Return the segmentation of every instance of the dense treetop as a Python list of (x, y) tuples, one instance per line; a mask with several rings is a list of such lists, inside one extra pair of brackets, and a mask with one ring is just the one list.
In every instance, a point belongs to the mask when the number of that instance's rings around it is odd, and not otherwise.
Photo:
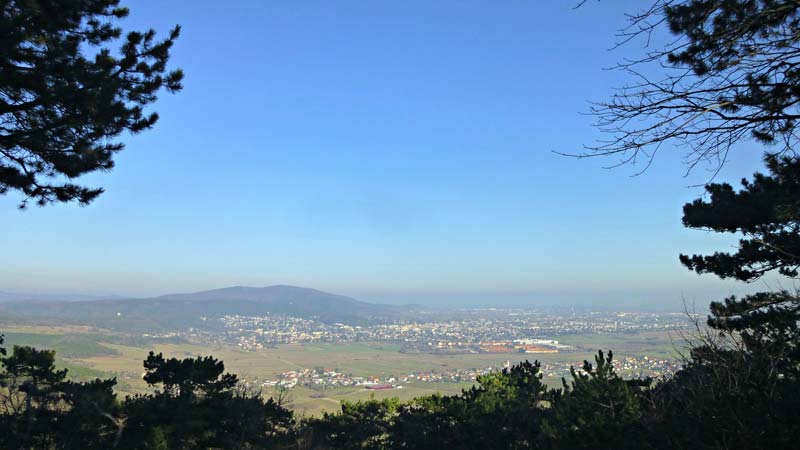
[[(0, 2), (0, 194), (18, 190), (23, 196), (22, 207), (31, 201), (41, 204), (76, 201), (85, 206), (103, 192), (103, 188), (91, 188), (77, 184), (72, 180), (89, 172), (110, 170), (114, 164), (113, 155), (123, 149), (123, 143), (113, 140), (125, 132), (137, 133), (152, 127), (159, 117), (155, 112), (145, 112), (145, 107), (155, 101), (160, 89), (175, 92), (181, 89), (182, 71), (166, 69), (171, 47), (181, 31), (176, 25), (164, 40), (157, 40), (155, 30), (128, 32), (125, 36), (115, 22), (128, 14), (128, 9), (119, 6), (119, 0), (8, 0)], [(109, 47), (122, 40), (116, 52)]]
[(708, 198), (698, 199), (684, 206), (683, 222), (686, 227), (742, 235), (736, 253), (718, 252), (708, 256), (692, 255), (681, 255), (680, 261), (690, 269), (700, 273), (711, 273), (723, 278), (732, 278), (743, 281), (752, 281), (773, 270), (787, 277), (797, 277), (800, 264), (800, 159), (768, 155), (765, 160), (770, 174), (755, 173), (752, 181), (742, 179), (742, 189), (737, 191), (729, 183), (713, 183), (706, 186)]

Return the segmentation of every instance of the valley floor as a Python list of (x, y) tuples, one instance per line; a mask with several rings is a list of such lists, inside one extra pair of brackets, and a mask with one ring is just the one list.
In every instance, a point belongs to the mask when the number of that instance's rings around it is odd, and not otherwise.
[(273, 395), (276, 388), (270, 385), (290, 373), (305, 370), (328, 370), (354, 377), (381, 379), (394, 378), (393, 385), (403, 387), (383, 390), (368, 390), (363, 386), (309, 387), (298, 385), (285, 391), (289, 406), (300, 414), (315, 415), (338, 409), (341, 400), (353, 401), (374, 398), (398, 397), (402, 400), (434, 393), (453, 394), (472, 385), (471, 381), (426, 382), (407, 378), (409, 374), (438, 373), (451, 373), (483, 369), (491, 367), (498, 369), (508, 362), (512, 364), (525, 359), (538, 359), (543, 363), (546, 383), (560, 387), (560, 379), (571, 364), (578, 366), (584, 360), (591, 360), (598, 349), (613, 349), (616, 360), (630, 363), (620, 365), (621, 375), (651, 374), (637, 362), (657, 360), (674, 360), (682, 344), (679, 338), (666, 332), (652, 332), (629, 334), (558, 335), (560, 341), (573, 347), (574, 351), (545, 354), (524, 354), (512, 353), (445, 355), (400, 353), (399, 346), (383, 343), (316, 344), (293, 344), (255, 351), (245, 351), (229, 346), (210, 347), (206, 345), (158, 343), (128, 339), (106, 331), (80, 327), (41, 327), (12, 325), (0, 327), (9, 345), (20, 344), (56, 350), (59, 365), (70, 369), (71, 376), (78, 379), (101, 377), (118, 377), (117, 391), (121, 396), (148, 390), (142, 378), (142, 362), (149, 351), (161, 352), (170, 357), (191, 357), (211, 355), (224, 361), (227, 370), (249, 384), (263, 389), (266, 395)]

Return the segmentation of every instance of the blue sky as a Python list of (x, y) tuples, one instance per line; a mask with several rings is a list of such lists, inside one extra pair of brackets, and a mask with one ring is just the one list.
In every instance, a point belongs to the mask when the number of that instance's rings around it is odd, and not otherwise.
[[(576, 151), (600, 137), (585, 114), (588, 100), (602, 100), (627, 79), (621, 73), (603, 70), (627, 54), (641, 54), (640, 43), (611, 52), (615, 31), (640, 2), (592, 2), (575, 11), (569, 1), (527, 2), (275, 2), (127, 1), (132, 16), (122, 23), (127, 30), (153, 27), (162, 32), (179, 22), (184, 31), (174, 50), (173, 64), (186, 72), (185, 90), (177, 95), (163, 94), (155, 108), (162, 117), (155, 129), (130, 137), (112, 172), (83, 177), (86, 184), (105, 187), (108, 191), (88, 208), (66, 205), (17, 211), (15, 194), (0, 197), (5, 255), (0, 264), (0, 290), (145, 295), (237, 285), (297, 284), (378, 301), (463, 304), (588, 303), (650, 306), (680, 304), (682, 297), (703, 304), (743, 288), (689, 273), (678, 264), (677, 253), (724, 249), (734, 241), (680, 227), (681, 206), (701, 192), (692, 186), (710, 177), (703, 167), (685, 178), (680, 151), (666, 147), (646, 174), (633, 176), (639, 168), (602, 169), (615, 160), (577, 160), (556, 155), (553, 151)], [(760, 168), (760, 149), (753, 143), (735, 154), (719, 178), (736, 180)]]

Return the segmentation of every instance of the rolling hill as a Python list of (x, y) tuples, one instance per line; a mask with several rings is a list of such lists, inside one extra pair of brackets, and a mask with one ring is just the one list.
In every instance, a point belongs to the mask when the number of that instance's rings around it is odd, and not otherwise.
[(81, 301), (69, 301), (7, 302), (0, 304), (0, 313), (9, 320), (26, 322), (79, 324), (128, 331), (157, 331), (193, 327), (204, 329), (212, 329), (218, 326), (218, 321), (207, 320), (224, 315), (246, 315), (283, 314), (330, 323), (362, 324), (395, 320), (410, 316), (413, 312), (411, 307), (368, 303), (349, 297), (296, 286), (277, 285), (265, 287), (233, 287), (190, 293), (170, 294), (152, 298)]

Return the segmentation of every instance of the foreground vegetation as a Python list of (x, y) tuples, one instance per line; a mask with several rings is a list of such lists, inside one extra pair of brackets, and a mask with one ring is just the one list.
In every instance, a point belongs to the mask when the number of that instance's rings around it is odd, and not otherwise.
[[(305, 344), (278, 345), (274, 348), (249, 351), (227, 346), (212, 347), (189, 343), (176, 343), (147, 340), (136, 341), (121, 335), (76, 327), (63, 327), (59, 329), (43, 329), (39, 326), (0, 325), (5, 334), (7, 347), (23, 345), (56, 350), (56, 367), (68, 368), (67, 379), (74, 381), (89, 381), (95, 378), (116, 378), (115, 393), (120, 396), (151, 393), (152, 389), (141, 378), (143, 357), (151, 350), (169, 357), (183, 358), (211, 354), (225, 362), (226, 369), (237, 374), (244, 384), (260, 386), (264, 380), (274, 380), (287, 371), (318, 367), (338, 368), (340, 372), (365, 377), (386, 377), (404, 374), (503, 366), (507, 360), (516, 363), (533, 356), (520, 354), (467, 354), (461, 355), (409, 354), (400, 352), (398, 347), (380, 343)], [(532, 355), (540, 360), (543, 369), (556, 363), (562, 367), (591, 358), (598, 348), (614, 348), (616, 360), (644, 356), (675, 360), (674, 336), (667, 332), (647, 332), (639, 334), (584, 334), (559, 336), (560, 341), (574, 347), (571, 351), (554, 354)], [(371, 393), (377, 398), (397, 397), (404, 401), (438, 392), (451, 395), (474, 385), (470, 382), (401, 382), (403, 388), (369, 392), (362, 387), (316, 388), (297, 386), (289, 391), (286, 405), (297, 414), (319, 416), (323, 413), (338, 410), (342, 400), (352, 401), (368, 399)], [(543, 382), (552, 388), (561, 386), (561, 375), (544, 369)], [(628, 376), (631, 372), (623, 369), (619, 375)], [(265, 388), (269, 395), (273, 388)]]
[(54, 352), (16, 345), (2, 359), (0, 406), (0, 449), (66, 449), (248, 449), (286, 448), (377, 449), (425, 448), (485, 449), (530, 448), (789, 448), (800, 436), (799, 394), (797, 359), (781, 361), (781, 355), (754, 343), (766, 336), (752, 330), (740, 335), (726, 331), (699, 336), (685, 368), (670, 380), (625, 380), (613, 371), (611, 352), (599, 352), (593, 362), (575, 370), (561, 388), (550, 388), (543, 382), (538, 362), (518, 364), (504, 371), (479, 378), (477, 385), (456, 395), (433, 394), (402, 402), (396, 399), (374, 399), (343, 403), (339, 411), (314, 418), (296, 416), (280, 399), (265, 398), (259, 393), (242, 387), (236, 376), (225, 372), (223, 363), (213, 358), (166, 358), (152, 352), (144, 362), (144, 381), (155, 388), (155, 392), (118, 398), (114, 391), (115, 379), (82, 382), (67, 381), (65, 370), (55, 369)]

